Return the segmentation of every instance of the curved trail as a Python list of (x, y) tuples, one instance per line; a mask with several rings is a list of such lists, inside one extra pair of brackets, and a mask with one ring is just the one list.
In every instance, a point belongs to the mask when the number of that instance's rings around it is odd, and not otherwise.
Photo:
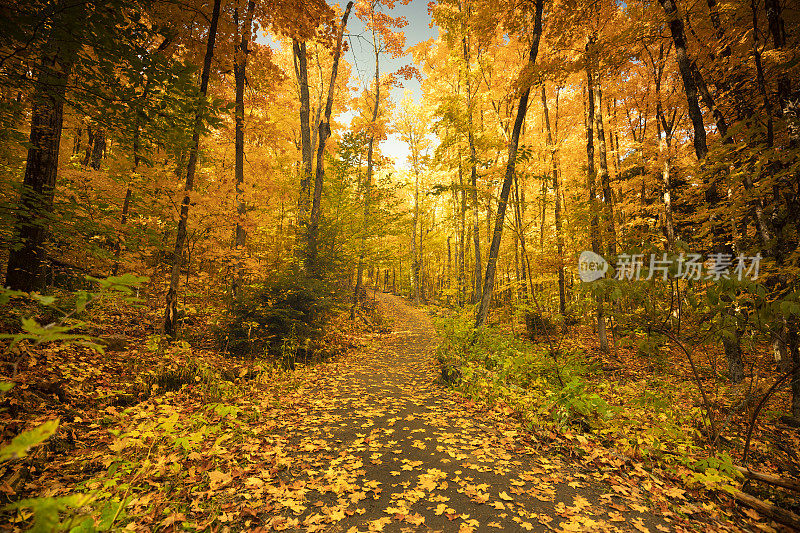
[(348, 360), (315, 366), (309, 377), (312, 384), (299, 391), (295, 419), (286, 429), (286, 457), (291, 459), (291, 466), (281, 474), (283, 492), (277, 497), (284, 507), (266, 523), (276, 530), (349, 532), (365, 531), (552, 531), (655, 530), (650, 505), (640, 498), (623, 500), (607, 485), (592, 479), (592, 472), (582, 472), (566, 464), (559, 455), (549, 455), (523, 439), (516, 422), (495, 411), (480, 411), (454, 392), (436, 383), (439, 371), (434, 358), (436, 337), (427, 315), (394, 295), (376, 294), (385, 316), (394, 324), (391, 333), (376, 337), (374, 345)]

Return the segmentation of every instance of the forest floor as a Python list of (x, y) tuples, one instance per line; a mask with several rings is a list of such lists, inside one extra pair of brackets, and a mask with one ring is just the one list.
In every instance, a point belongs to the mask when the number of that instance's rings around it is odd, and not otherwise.
[(587, 468), (531, 440), (505, 408), (486, 410), (437, 383), (439, 369), (434, 356), (437, 340), (427, 315), (395, 295), (375, 294), (384, 313), (392, 321), (392, 332), (379, 337), (371, 348), (333, 366), (322, 365), (315, 369), (316, 377), (302, 395), (303, 426), (286, 429), (293, 443), (293, 466), (285, 482), (305, 495), (307, 510), (296, 517), (273, 517), (269, 522), (273, 527), (283, 524), (303, 529), (339, 520), (334, 527), (319, 528), (328, 531), (507, 531), (597, 531), (610, 530), (671, 531), (664, 514), (669, 515), (669, 490), (642, 491), (641, 484), (651, 488), (661, 482), (638, 476), (618, 477)]
[[(715, 502), (694, 499), (680, 485), (645, 470), (642, 465), (607, 449), (588, 452), (581, 435), (547, 436), (525, 430), (513, 410), (501, 402), (490, 405), (473, 402), (439, 382), (440, 370), (435, 355), (438, 340), (427, 313), (394, 295), (374, 293), (384, 325), (360, 330), (337, 325), (342, 356), (285, 373), (255, 368), (254, 362), (232, 361), (213, 351), (178, 346), (162, 354), (147, 344), (142, 318), (131, 317), (117, 330), (137, 339), (124, 351), (99, 354), (73, 346), (32, 350), (20, 365), (15, 387), (3, 400), (0, 420), (3, 440), (54, 416), (62, 420), (58, 432), (29, 456), (0, 465), (0, 496), (7, 502), (23, 497), (58, 497), (78, 493), (93, 495), (59, 511), (72, 525), (87, 519), (106, 529), (152, 530), (361, 532), (372, 531), (708, 531), (741, 530)], [(30, 510), (0, 514), (0, 530), (16, 530), (30, 523)], [(143, 391), (141, 377), (150, 375), (148, 390)]]

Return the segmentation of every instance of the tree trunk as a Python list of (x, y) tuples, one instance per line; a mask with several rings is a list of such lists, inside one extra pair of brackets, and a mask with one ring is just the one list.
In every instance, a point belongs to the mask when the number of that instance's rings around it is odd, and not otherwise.
[[(414, 210), (413, 218), (412, 239), (412, 282), (413, 300), (416, 306), (420, 304), (420, 290), (419, 277), (420, 273), (419, 256), (417, 246), (417, 230), (419, 223), (419, 172), (415, 170)], [(448, 246), (449, 248), (449, 239)]]
[[(779, 0), (765, 0), (765, 7), (770, 33), (772, 37), (775, 49), (782, 50), (786, 45), (786, 33), (781, 4)], [(784, 71), (778, 79), (778, 97), (781, 110), (786, 106), (791, 90), (791, 83), (789, 78)]]
[(452, 287), (452, 259), (451, 242), (452, 236), (448, 234), (447, 239), (447, 286), (448, 292), (446, 298), (446, 302), (449, 307), (451, 296), (449, 289), (453, 288)]
[(306, 43), (293, 40), (294, 67), (299, 87), (300, 111), (301, 151), (302, 161), (300, 183), (300, 194), (298, 204), (298, 221), (301, 229), (306, 232), (309, 219), (310, 195), (310, 187), (312, 172), (312, 152), (310, 126), (310, 98), (308, 80)]
[(203, 118), (203, 112), (210, 76), (220, 11), (221, 0), (215, 0), (210, 25), (200, 84), (200, 98), (196, 107), (192, 141), (187, 164), (184, 196), (182, 200), (174, 252), (170, 283), (167, 296), (164, 323), (164, 334), (173, 338), (178, 334), (177, 313), (177, 292), (179, 287), (180, 275), (183, 264), (183, 252), (186, 242), (189, 208), (191, 203), (190, 194), (193, 189), (199, 149), (199, 144)]
[(687, 100), (688, 113), (693, 126), (694, 136), (693, 143), (698, 160), (704, 160), (708, 151), (703, 119), (698, 100), (698, 89), (692, 73), (691, 64), (688, 55), (683, 21), (678, 13), (676, 0), (659, 0), (665, 12), (675, 49), (677, 62), (683, 83)]
[(52, 211), (57, 177), (59, 151), (63, 125), (63, 108), (68, 80), (78, 45), (75, 35), (62, 40), (63, 36), (57, 33), (62, 30), (57, 27), (59, 21), (55, 20), (39, 66), (39, 73), (32, 102), (29, 145), (20, 199), (20, 207), (16, 215), (13, 240), (9, 251), (8, 264), (5, 285), (14, 290), (31, 291), (38, 290), (40, 265), (45, 256), (44, 247), (49, 217)]
[(468, 40), (466, 34), (462, 38), (463, 59), (465, 63), (466, 71), (467, 114), (468, 142), (470, 150), (470, 189), (473, 213), (474, 214), (473, 229), (475, 264), (475, 277), (473, 291), (473, 303), (476, 303), (482, 299), (481, 292), (481, 280), (482, 276), (481, 269), (480, 230), (479, 227), (479, 208), (477, 190), (477, 158), (474, 137), (472, 111), (472, 99), (470, 73), (470, 67), (471, 55)]
[(242, 188), (244, 181), (244, 117), (245, 113), (244, 98), (248, 49), (252, 30), (252, 24), (255, 1), (249, 0), (242, 27), (239, 23), (239, 11), (238, 2), (234, 14), (234, 20), (237, 32), (240, 32), (240, 39), (235, 45), (234, 55), (235, 101), (235, 171), (237, 220), (234, 238), (234, 247), (241, 247), (245, 245), (246, 239), (246, 231), (242, 225), (246, 211), (246, 206), (242, 197)]
[(104, 128), (98, 125), (95, 132), (90, 165), (92, 169), (99, 170), (101, 165), (102, 160), (105, 153), (107, 142)]
[(81, 126), (77, 126), (75, 130), (75, 134), (73, 138), (73, 151), (72, 156), (76, 156), (80, 153), (81, 147), (82, 134), (82, 130)]
[[(672, 200), (671, 175), (669, 147), (673, 124), (668, 124), (665, 117), (661, 97), (661, 87), (663, 70), (664, 48), (662, 43), (659, 52), (659, 61), (657, 65), (653, 61), (653, 71), (656, 99), (656, 115), (655, 120), (659, 152), (662, 159), (662, 178), (665, 225), (669, 249), (673, 249), (675, 241), (675, 234), (672, 207)], [(662, 125), (664, 129), (662, 138)]]
[[(122, 207), (120, 223), (121, 225), (121, 229), (123, 229), (127, 223), (128, 215), (130, 207), (130, 203), (132, 198), (132, 190), (129, 184), (127, 188)], [(120, 236), (117, 240), (115, 247), (115, 252), (114, 263), (112, 269), (112, 276), (116, 276), (118, 274), (119, 266), (119, 260), (120, 258), (122, 245)], [(136, 166), (134, 166), (134, 173), (136, 170)]]
[(723, 345), (727, 360), (729, 376), (732, 383), (740, 383), (744, 378), (744, 368), (741, 349), (739, 330), (735, 327), (729, 332), (733, 335), (733, 339), (723, 335)]
[(725, 143), (732, 142), (728, 135), (728, 126), (723, 114), (716, 105), (705, 80), (695, 61), (691, 61), (692, 72), (700, 94), (700, 97), (703, 103), (713, 115), (717, 128)]
[(798, 335), (798, 326), (795, 320), (791, 320), (787, 328), (789, 341), (788, 346), (792, 364), (793, 372), (791, 384), (792, 396), (792, 401), (791, 410), (793, 419), (800, 420), (800, 335)]
[[(515, 166), (520, 134), (525, 119), (530, 91), (530, 87), (526, 87), (520, 98), (508, 151), (508, 159), (502, 188), (498, 204), (496, 217), (486, 270), (481, 302), (476, 315), (475, 327), (480, 328), (485, 324), (491, 299), (506, 209), (515, 170)], [(542, 28), (542, 16), (544, 0), (536, 0), (534, 27), (528, 62), (528, 67), (533, 67), (537, 57)]]
[(541, 209), (540, 228), (539, 226), (540, 234), (540, 253), (544, 254), (544, 238), (546, 222), (546, 209), (548, 186), (548, 180), (546, 179), (542, 179), (541, 190)]
[(332, 68), (324, 114), (324, 120), (319, 123), (319, 135), (316, 158), (316, 172), (314, 184), (312, 204), (307, 237), (307, 272), (318, 279), (322, 274), (318, 259), (318, 245), (321, 210), (322, 192), (324, 184), (324, 153), (327, 140), (331, 135), (330, 122), (336, 81), (341, 53), (343, 37), (347, 22), (353, 4), (351, 0), (347, 5), (343, 15), (337, 38), (337, 44), (334, 55)]
[(86, 147), (84, 157), (82, 161), (82, 166), (87, 167), (91, 161), (92, 155), (92, 150), (94, 142), (94, 130), (90, 122), (87, 126), (87, 136), (88, 138)]
[(616, 254), (616, 227), (614, 213), (613, 194), (610, 183), (610, 178), (608, 170), (606, 141), (602, 113), (602, 90), (599, 82), (594, 92), (595, 102), (595, 120), (599, 152), (600, 181), (602, 186), (604, 199), (604, 211), (605, 225), (603, 233), (606, 234), (608, 254), (609, 254), (608, 260), (612, 261)]
[[(594, 39), (593, 37), (588, 40), (586, 48), (587, 92), (587, 113), (586, 120), (587, 142), (587, 177), (590, 199), (590, 234), (592, 250), (595, 254), (601, 254), (601, 243), (599, 222), (597, 193), (595, 176), (594, 145), (594, 75), (592, 67), (592, 59)], [(596, 303), (596, 328), (600, 350), (608, 353), (608, 344), (602, 297), (598, 297)]]
[(763, 100), (764, 112), (767, 122), (767, 145), (772, 148), (774, 141), (774, 129), (771, 103), (767, 94), (762, 61), (761, 51), (759, 47), (759, 43), (758, 12), (755, 0), (751, 0), (752, 21), (754, 30), (753, 35), (753, 52), (757, 75), (757, 83), (760, 94)]
[(563, 319), (566, 314), (566, 302), (565, 277), (563, 263), (563, 242), (561, 210), (560, 185), (558, 171), (558, 161), (557, 150), (551, 129), (548, 106), (546, 96), (546, 88), (544, 83), (541, 90), (541, 99), (546, 130), (546, 134), (547, 144), (550, 149), (551, 161), (551, 173), (555, 197), (555, 210), (556, 242), (559, 265), (558, 270), (559, 302), (559, 310)]
[(460, 199), (459, 218), (459, 278), (458, 282), (459, 288), (459, 305), (465, 305), (466, 301), (466, 225), (465, 221), (467, 204), (466, 197), (466, 189), (463, 178), (463, 171), (460, 150), (459, 153), (459, 164), (458, 171)]
[(367, 173), (364, 185), (364, 202), (362, 235), (353, 304), (350, 315), (352, 320), (355, 316), (355, 310), (358, 305), (363, 283), (363, 272), (366, 249), (367, 232), (369, 224), (369, 214), (371, 187), (373, 171), (373, 155), (375, 136), (374, 127), (376, 123), (378, 114), (380, 98), (379, 49), (377, 45), (375, 30), (373, 28), (373, 45), (375, 60), (375, 96), (368, 147), (367, 154)]
[(675, 240), (675, 233), (672, 208), (671, 170), (670, 166), (669, 139), (666, 131), (663, 139), (661, 126), (657, 121), (656, 126), (659, 150), (662, 160), (662, 174), (663, 196), (665, 223), (668, 245), (671, 250), (674, 246)]
[[(527, 301), (528, 295), (528, 290), (529, 276), (525, 273), (527, 272), (526, 263), (527, 255), (525, 234), (524, 227), (524, 195), (520, 194), (518, 173), (515, 172), (513, 180), (514, 182), (514, 209), (516, 232), (516, 236), (519, 242), (521, 253), (521, 285), (520, 290), (523, 301)], [(531, 294), (533, 289), (531, 285)]]

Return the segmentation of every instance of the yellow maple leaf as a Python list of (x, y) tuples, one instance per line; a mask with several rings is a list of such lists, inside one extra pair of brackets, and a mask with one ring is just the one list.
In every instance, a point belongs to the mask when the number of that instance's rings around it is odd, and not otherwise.
[(419, 526), (425, 522), (425, 518), (418, 513), (414, 513), (405, 517), (405, 521), (415, 526)]
[(638, 530), (643, 533), (650, 533), (650, 532), (649, 528), (647, 528), (643, 521), (641, 517), (636, 517), (632, 522), (633, 526)]
[(229, 483), (233, 480), (231, 474), (222, 472), (218, 470), (208, 472), (210, 482), (210, 486), (211, 490), (216, 490)]
[(378, 532), (382, 531), (385, 527), (387, 525), (391, 522), (391, 518), (387, 517), (384, 517), (370, 522), (369, 527), (369, 532)]
[(574, 506), (580, 508), (588, 507), (590, 505), (588, 501), (583, 497), (579, 495), (574, 497)]

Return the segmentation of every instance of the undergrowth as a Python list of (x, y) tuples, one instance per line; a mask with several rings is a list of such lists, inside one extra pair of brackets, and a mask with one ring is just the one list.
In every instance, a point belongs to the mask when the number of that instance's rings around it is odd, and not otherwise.
[(444, 380), (475, 401), (506, 404), (520, 414), (527, 427), (538, 435), (557, 433), (569, 440), (574, 440), (584, 455), (596, 454), (599, 448), (612, 451), (629, 463), (657, 465), (678, 476), (689, 486), (695, 488), (729, 490), (732, 479), (738, 476), (727, 453), (711, 453), (703, 442), (698, 423), (702, 416), (701, 408), (693, 400), (693, 385), (688, 383), (666, 383), (658, 376), (628, 381), (609, 379), (598, 362), (589, 358), (582, 348), (559, 346), (554, 349), (545, 343), (536, 344), (490, 328), (474, 331), (472, 313), (465, 313), (434, 319), (442, 341), (437, 352)]

